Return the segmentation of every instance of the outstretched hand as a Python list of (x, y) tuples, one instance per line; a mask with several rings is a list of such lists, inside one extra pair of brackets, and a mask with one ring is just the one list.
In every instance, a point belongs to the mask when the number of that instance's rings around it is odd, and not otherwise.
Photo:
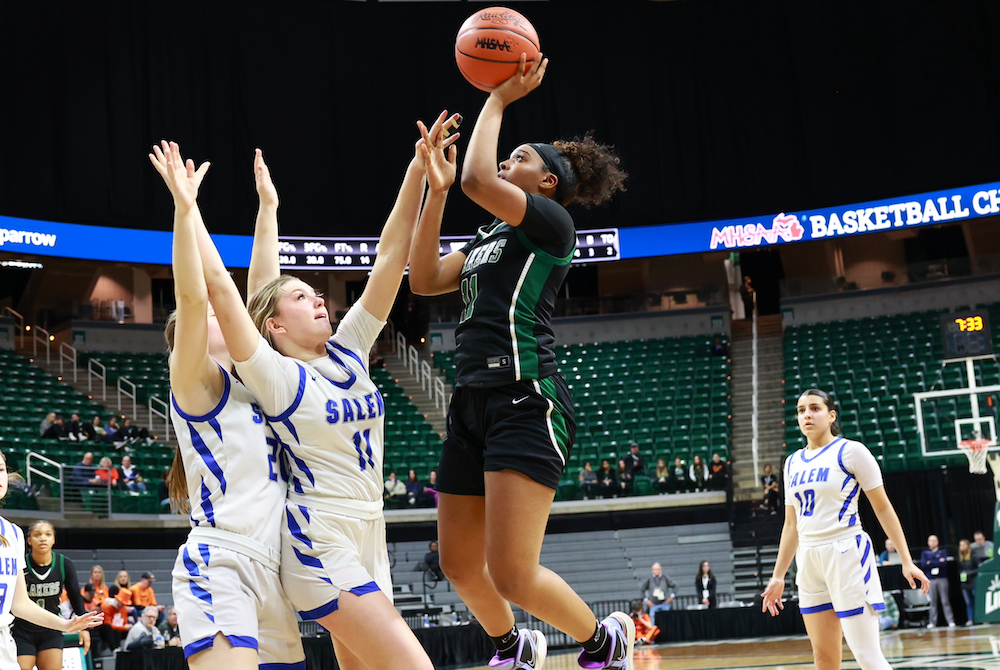
[(154, 145), (149, 157), (153, 166), (161, 176), (174, 198), (175, 205), (178, 209), (189, 210), (194, 207), (200, 185), (210, 166), (209, 162), (205, 162), (196, 170), (191, 159), (183, 160), (177, 142), (168, 142), (164, 140), (160, 145)]
[(259, 198), (261, 204), (277, 207), (279, 203), (278, 195), (275, 187), (272, 181), (268, 167), (263, 159), (262, 150), (258, 148), (255, 150), (254, 167), (254, 176), (256, 188)]
[(72, 617), (67, 623), (66, 633), (72, 633), (82, 631), (89, 628), (94, 628), (104, 623), (104, 617), (102, 611), (99, 610)]
[(497, 96), (505, 107), (519, 99), (524, 97), (540, 85), (547, 69), (548, 59), (539, 54), (538, 59), (529, 66), (526, 62), (526, 54), (522, 53), (520, 59), (517, 71), (512, 77), (498, 86), (492, 91), (492, 95)]
[(784, 609), (783, 604), (781, 600), (784, 588), (784, 580), (772, 578), (768, 583), (762, 594), (762, 612), (769, 612), (772, 617), (778, 615), (779, 611)]
[(417, 149), (422, 155), (422, 159), (425, 166), (428, 185), (431, 190), (438, 193), (445, 192), (453, 185), (456, 178), (458, 149), (454, 144), (461, 135), (456, 132), (447, 137), (442, 137), (442, 128), (445, 120), (450, 118), (446, 109), (438, 117), (429, 130), (422, 121), (416, 122), (422, 137), (417, 144)]

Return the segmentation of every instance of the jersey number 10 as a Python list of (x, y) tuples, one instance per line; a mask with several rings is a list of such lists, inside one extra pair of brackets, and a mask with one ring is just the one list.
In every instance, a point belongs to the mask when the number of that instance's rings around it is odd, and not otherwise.
[(795, 494), (796, 499), (800, 502), (800, 516), (812, 516), (815, 505), (815, 491), (810, 489), (802, 491), (802, 494), (796, 493)]

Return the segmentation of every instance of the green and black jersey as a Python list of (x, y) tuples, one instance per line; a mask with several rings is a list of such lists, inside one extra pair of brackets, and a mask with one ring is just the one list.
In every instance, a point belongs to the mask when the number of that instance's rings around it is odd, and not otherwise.
[(554, 337), (551, 321), (556, 296), (568, 272), (577, 241), (573, 219), (563, 206), (544, 196), (527, 194), (527, 208), (522, 223), (515, 227), (496, 219), (493, 223), (480, 228), (475, 238), (461, 250), (467, 256), (460, 277), (460, 290), (465, 305), (456, 332), (456, 385), (495, 386), (524, 380), (541, 379), (557, 373), (557, 366), (553, 349)]

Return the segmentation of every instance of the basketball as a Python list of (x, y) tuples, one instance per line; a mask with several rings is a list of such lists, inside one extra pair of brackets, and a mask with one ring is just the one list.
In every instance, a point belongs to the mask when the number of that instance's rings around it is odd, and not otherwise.
[(457, 65), (465, 78), (478, 89), (489, 92), (516, 73), (521, 54), (526, 54), (526, 62), (530, 67), (540, 56), (540, 44), (536, 31), (527, 19), (516, 11), (502, 7), (491, 7), (476, 12), (464, 22), (458, 32), (455, 51)]

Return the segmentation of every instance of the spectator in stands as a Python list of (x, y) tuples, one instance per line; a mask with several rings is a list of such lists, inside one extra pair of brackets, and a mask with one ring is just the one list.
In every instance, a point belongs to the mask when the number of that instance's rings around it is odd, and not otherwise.
[(139, 582), (131, 586), (133, 604), (138, 608), (146, 608), (151, 606), (156, 608), (158, 613), (158, 621), (153, 623), (159, 623), (159, 619), (163, 619), (164, 606), (157, 604), (156, 596), (151, 584), (155, 581), (155, 575), (149, 572), (143, 572)]
[(55, 415), (54, 419), (45, 432), (41, 435), (42, 439), (47, 439), (68, 440), (68, 435), (62, 415)]
[(170, 500), (169, 493), (169, 485), (171, 469), (169, 467), (164, 470), (162, 478), (157, 485), (157, 496), (160, 501), (161, 511), (170, 510), (171, 513), (176, 513), (174, 506)]
[(129, 630), (128, 607), (117, 599), (119, 586), (112, 584), (107, 587), (107, 596), (100, 605), (104, 615), (104, 624), (96, 628), (99, 637), (103, 642), (107, 651), (111, 653), (120, 646), (123, 639)]
[(663, 494), (669, 492), (669, 483), (670, 471), (663, 458), (658, 459), (655, 474), (655, 480), (657, 491), (658, 493)]
[(726, 346), (722, 341), (721, 337), (716, 337), (710, 349), (710, 353), (714, 356), (725, 357), (729, 354)]
[(162, 632), (157, 628), (156, 623), (158, 612), (156, 607), (146, 607), (137, 621), (130, 629), (122, 645), (122, 649), (128, 651), (136, 651), (155, 648), (160, 649), (164, 648), (165, 642)]
[(404, 503), (407, 497), (407, 493), (405, 484), (397, 479), (397, 474), (393, 471), (389, 473), (387, 481), (384, 484), (384, 496), (386, 502), (395, 503)]
[(981, 563), (993, 557), (994, 551), (994, 545), (992, 541), (986, 540), (982, 531), (975, 531), (973, 536), (974, 540), (972, 547), (973, 552), (979, 557)]
[(885, 609), (879, 613), (880, 630), (897, 629), (900, 615), (898, 605), (894, 596), (891, 591), (884, 591), (883, 594)]
[(95, 487), (101, 485), (102, 481), (96, 474), (93, 464), (93, 452), (86, 452), (82, 458), (81, 462), (75, 465), (72, 470), (70, 479), (73, 486), (79, 489)]
[(698, 574), (695, 580), (695, 585), (696, 593), (701, 596), (701, 604), (713, 609), (717, 607), (717, 582), (715, 577), (711, 570), (709, 561), (705, 560), (700, 563)]
[(92, 419), (88, 433), (88, 434), (93, 433), (93, 436), (89, 439), (98, 440), (103, 440), (106, 435), (106, 432), (99, 416), (95, 415)]
[(755, 290), (752, 286), (752, 281), (750, 276), (745, 276), (742, 284), (739, 289), (744, 308), (744, 319), (748, 320), (752, 319), (754, 304), (754, 300)]
[(429, 473), (428, 482), (424, 487), (422, 493), (422, 507), (436, 508), (438, 499), (437, 486), (437, 469), (432, 469)]
[(778, 476), (773, 473), (771, 464), (768, 463), (764, 465), (763, 474), (760, 478), (763, 490), (763, 500), (761, 504), (761, 509), (769, 509), (772, 514), (776, 514), (780, 501), (780, 493)]
[(428, 548), (428, 552), (425, 554), (423, 562), (425, 568), (434, 574), (437, 581), (443, 581), (445, 578), (440, 566), (439, 554), (437, 541), (430, 541)]
[(655, 624), (655, 615), (659, 610), (668, 611), (675, 597), (676, 583), (662, 572), (662, 566), (658, 563), (654, 563), (651, 567), (651, 576), (644, 581), (641, 587), (643, 602), (649, 613), (651, 621)]
[(39, 429), (39, 435), (42, 437), (55, 422), (56, 416), (56, 412), (49, 412), (41, 422)]
[(633, 441), (630, 446), (630, 451), (625, 458), (626, 467), (629, 473), (633, 478), (645, 474), (645, 468), (643, 458), (639, 452), (639, 445)]
[(418, 479), (415, 470), (409, 469), (407, 479), (404, 484), (408, 504), (415, 507), (422, 492), (424, 487), (422, 483)]
[(123, 421), (121, 429), (119, 433), (119, 441), (123, 441), (129, 444), (135, 444), (143, 440), (148, 445), (152, 443), (148, 429), (133, 425), (131, 418), (125, 417)]
[(885, 549), (879, 556), (879, 565), (894, 565), (901, 564), (902, 560), (897, 551), (894, 545), (890, 539), (886, 539), (885, 544)]
[(105, 581), (103, 568), (99, 565), (94, 565), (91, 570), (90, 581), (80, 590), (85, 602), (85, 608), (89, 611), (99, 609), (104, 599), (108, 597), (108, 586)]
[(158, 627), (164, 638), (166, 646), (173, 646), (180, 647), (182, 645), (177, 618), (176, 607), (170, 607), (167, 612), (165, 621), (158, 626)]
[(643, 644), (653, 644), (658, 634), (660, 629), (652, 623), (649, 615), (643, 612), (642, 604), (642, 600), (636, 600), (631, 602), (631, 609), (630, 616), (635, 624), (636, 632), (636, 642)]
[(101, 440), (107, 443), (115, 445), (117, 447), (124, 443), (122, 436), (120, 434), (121, 430), (117, 416), (111, 416), (105, 425), (104, 428), (105, 433)]
[(580, 471), (578, 477), (581, 494), (583, 499), (589, 499), (597, 495), (598, 485), (598, 479), (597, 474), (593, 471), (591, 463), (588, 460)]
[(921, 567), (929, 579), (930, 583), (929, 597), (930, 601), (930, 615), (928, 627), (933, 629), (937, 624), (939, 607), (942, 608), (949, 627), (955, 627), (955, 623), (949, 597), (949, 587), (947, 575), (947, 551), (939, 547), (939, 538), (935, 535), (929, 535), (928, 540), (928, 549), (923, 550), (921, 554)]
[(973, 625), (974, 617), (974, 605), (976, 582), (979, 563), (978, 557), (973, 553), (971, 543), (966, 539), (961, 539), (959, 543), (958, 559), (957, 563), (960, 585), (967, 612), (967, 626)]
[(728, 468), (726, 462), (722, 460), (718, 453), (713, 453), (712, 460), (708, 467), (709, 471), (709, 478), (708, 480), (709, 488), (713, 490), (726, 490), (728, 484), (729, 474)]
[(121, 460), (118, 470), (120, 474), (119, 481), (119, 486), (130, 491), (146, 492), (146, 488), (139, 470), (132, 464), (130, 455), (124, 455)]
[(96, 476), (100, 481), (100, 486), (105, 487), (117, 488), (120, 474), (117, 469), (113, 467), (110, 457), (105, 456), (101, 458), (98, 469), (96, 471)]
[(668, 490), (672, 493), (683, 493), (691, 490), (690, 482), (687, 471), (684, 466), (684, 462), (680, 457), (676, 457), (673, 466), (670, 470), (668, 480)]
[(693, 490), (702, 491), (706, 489), (706, 484), (709, 477), (709, 472), (707, 467), (700, 455), (694, 455), (692, 464), (689, 469), (689, 477), (690, 485)]
[(617, 484), (617, 494), (621, 496), (629, 496), (633, 494), (634, 479), (632, 474), (628, 469), (625, 459), (620, 459), (618, 463), (616, 474)]
[(80, 417), (78, 413), (72, 413), (70, 422), (66, 426), (67, 432), (67, 436), (70, 441), (84, 441), (91, 439), (87, 430), (87, 425), (81, 422)]
[(598, 474), (598, 492), (601, 497), (606, 498), (610, 498), (616, 495), (617, 491), (615, 472), (611, 467), (608, 459), (603, 459)]
[(126, 570), (121, 570), (116, 576), (114, 584), (119, 587), (119, 592), (117, 597), (119, 601), (128, 606), (129, 619), (133, 624), (137, 619), (137, 612), (133, 605), (132, 599), (131, 582), (129, 574)]

